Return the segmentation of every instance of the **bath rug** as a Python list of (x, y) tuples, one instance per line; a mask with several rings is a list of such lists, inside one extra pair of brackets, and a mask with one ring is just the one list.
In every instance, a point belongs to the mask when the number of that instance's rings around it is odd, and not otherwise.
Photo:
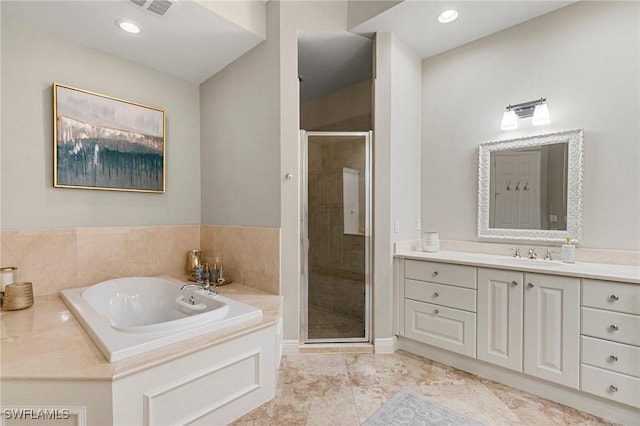
[(403, 389), (398, 392), (388, 401), (365, 421), (363, 425), (370, 426), (454, 426), (460, 425), (469, 426), (479, 426), (484, 425), (484, 423), (476, 421), (449, 409), (429, 399)]

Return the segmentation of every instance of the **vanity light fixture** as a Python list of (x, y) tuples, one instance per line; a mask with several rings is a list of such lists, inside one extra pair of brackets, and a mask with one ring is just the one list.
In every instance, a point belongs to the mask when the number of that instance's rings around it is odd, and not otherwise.
[(518, 126), (518, 119), (532, 117), (532, 124), (536, 126), (550, 123), (551, 122), (546, 98), (540, 98), (540, 99), (513, 105), (508, 105), (502, 119), (500, 127), (501, 130), (515, 130)]
[(137, 34), (141, 32), (141, 26), (133, 21), (120, 18), (115, 20), (115, 24), (121, 29), (126, 32), (133, 34)]
[(458, 11), (454, 10), (455, 9), (451, 9), (449, 10), (444, 11), (438, 16), (438, 21), (442, 23), (449, 23), (457, 19), (459, 15)]

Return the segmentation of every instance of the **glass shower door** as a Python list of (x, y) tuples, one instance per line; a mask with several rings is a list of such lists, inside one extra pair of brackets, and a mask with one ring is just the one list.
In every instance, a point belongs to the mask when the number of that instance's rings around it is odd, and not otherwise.
[(303, 132), (303, 190), (302, 287), (302, 339), (305, 343), (324, 342), (369, 342), (370, 304), (369, 261), (370, 253), (370, 132)]

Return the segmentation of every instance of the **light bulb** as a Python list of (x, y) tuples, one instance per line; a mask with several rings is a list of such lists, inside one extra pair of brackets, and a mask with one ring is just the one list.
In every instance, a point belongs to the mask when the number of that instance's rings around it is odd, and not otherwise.
[(137, 34), (141, 32), (141, 26), (132, 21), (121, 19), (117, 19), (115, 22), (118, 27), (124, 31), (125, 31), (132, 34)]
[(500, 125), (500, 129), (504, 131), (509, 130), (513, 130), (518, 128), (518, 118), (514, 110), (510, 110), (504, 112), (502, 120)]
[(452, 9), (443, 12), (439, 15), (438, 20), (439, 22), (444, 23), (449, 23), (457, 19), (459, 15), (459, 14), (456, 10)]
[(546, 102), (535, 107), (532, 119), (532, 124), (535, 126), (546, 124), (548, 124), (551, 122), (548, 107)]

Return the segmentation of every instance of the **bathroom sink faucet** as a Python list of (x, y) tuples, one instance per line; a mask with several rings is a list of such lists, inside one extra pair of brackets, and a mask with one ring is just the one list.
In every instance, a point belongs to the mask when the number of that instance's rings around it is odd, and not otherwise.
[(537, 255), (534, 248), (530, 248), (528, 252), (528, 258), (531, 259), (536, 259), (537, 257)]
[(514, 253), (513, 257), (515, 258), (519, 258), (521, 257), (519, 248), (515, 247), (517, 248), (514, 248)]
[(550, 250), (546, 250), (546, 252), (544, 260), (549, 260), (549, 261), (553, 260), (552, 257), (551, 251)]

